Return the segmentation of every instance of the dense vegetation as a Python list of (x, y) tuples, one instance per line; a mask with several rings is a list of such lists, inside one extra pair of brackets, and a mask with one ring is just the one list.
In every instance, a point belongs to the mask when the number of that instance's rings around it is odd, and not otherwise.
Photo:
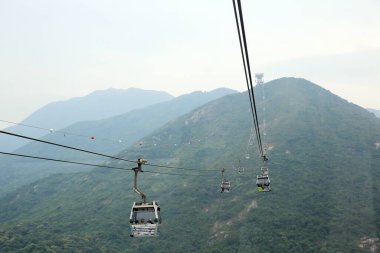
[[(64, 132), (79, 134), (83, 136), (69, 135), (71, 134), (64, 135), (60, 132), (54, 132), (42, 138), (46, 140), (93, 151), (109, 154), (115, 154), (132, 145), (140, 139), (171, 120), (192, 110), (210, 101), (228, 94), (235, 93), (235, 91), (229, 89), (222, 88), (207, 92), (195, 92), (178, 97), (166, 102), (160, 103), (113, 117), (95, 121), (85, 121), (74, 124), (62, 130)], [(83, 169), (75, 165), (71, 166), (67, 164), (58, 164), (54, 162), (50, 162), (35, 160), (28, 160), (17, 158), (0, 156), (0, 196), (23, 185), (34, 181), (50, 174), (83, 171)], [(103, 157), (89, 156), (86, 154), (35, 142), (32, 142), (16, 150), (16, 153), (49, 157), (53, 157), (91, 163), (99, 163), (103, 161)], [(90, 135), (95, 136), (95, 140), (82, 137)], [(121, 144), (118, 140), (122, 140)]]
[[(251, 127), (247, 93), (230, 95), (211, 102), (167, 124), (143, 139), (144, 144), (124, 150), (119, 155), (129, 159), (135, 159), (142, 156), (152, 163), (167, 164), (189, 168), (216, 169), (226, 168), (232, 187), (231, 194), (220, 194), (219, 189), (221, 173), (210, 171), (207, 176), (199, 177), (144, 174), (140, 175), (140, 188), (146, 192), (150, 200), (157, 200), (161, 203), (163, 221), (160, 231), (160, 237), (146, 239), (129, 237), (129, 213), (132, 202), (140, 199), (132, 190), (132, 173), (124, 171), (99, 169), (84, 173), (54, 175), (18, 189), (0, 199), (0, 252), (203, 252), (375, 252), (379, 250), (380, 222), (380, 143), (380, 120), (370, 113), (303, 79), (283, 78), (256, 88), (256, 95), (260, 114), (263, 107), (264, 87), (267, 126), (265, 142), (269, 145), (269, 165), (273, 191), (259, 194), (255, 188), (255, 178), (261, 166), (255, 145), (249, 147), (251, 159), (244, 158)], [(145, 166), (145, 170), (197, 174), (192, 171), (171, 170)], [(241, 176), (232, 168), (237, 165), (240, 158), (246, 170)], [(106, 161), (111, 165), (131, 168), (134, 164)]]

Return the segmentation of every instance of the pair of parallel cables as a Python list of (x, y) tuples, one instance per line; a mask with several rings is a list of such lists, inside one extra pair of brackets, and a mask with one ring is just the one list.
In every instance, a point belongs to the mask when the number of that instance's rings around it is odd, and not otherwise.
[[(5, 131), (0, 131), (1, 134), (5, 134), (11, 136), (25, 139), (46, 144), (60, 147), (76, 151), (104, 157), (106, 158), (123, 161), (131, 163), (138, 163), (135, 161), (119, 157), (109, 155), (87, 150), (75, 147), (64, 145), (57, 143), (39, 139), (34, 138)], [(105, 165), (101, 165), (85, 163), (65, 160), (35, 156), (20, 154), (5, 152), (0, 152), (0, 154), (11, 156), (15, 156), (19, 157), (58, 162), (89, 166), (107, 168), (111, 169), (126, 170), (130, 170), (128, 169)], [(220, 171), (215, 169), (199, 169), (179, 167), (173, 166), (161, 165), (149, 163), (145, 163), (144, 165), (154, 167), (172, 169), (182, 170), (201, 171), (205, 172)], [(191, 174), (177, 173), (154, 171), (143, 171), (150, 173), (159, 174), (187, 176), (210, 176), (205, 174)]]
[(260, 155), (264, 163), (268, 160), (265, 153), (261, 139), (260, 130), (257, 113), (252, 77), (251, 71), (248, 51), (247, 42), (245, 31), (243, 15), (242, 8), (240, 0), (232, 0), (233, 4), (236, 23), (238, 33), (239, 41), (243, 63), (246, 81), (248, 92), (253, 123), (254, 127)]

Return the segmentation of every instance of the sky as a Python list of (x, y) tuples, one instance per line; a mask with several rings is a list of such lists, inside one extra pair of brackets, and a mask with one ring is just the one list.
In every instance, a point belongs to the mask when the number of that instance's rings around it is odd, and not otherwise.
[[(93, 91), (111, 88), (127, 89), (131, 87), (166, 91), (175, 96), (198, 90), (210, 90), (221, 87), (243, 91), (246, 87), (232, 4), (232, 0), (148, 0), (142, 1), (120, 0), (32, 0), (0, 0), (0, 120), (20, 121), (39, 108), (51, 102), (87, 95)], [(287, 76), (292, 76), (305, 78), (360, 106), (380, 109), (380, 14), (380, 0), (242, 0), (249, 52), (253, 72), (263, 72), (266, 81)]]

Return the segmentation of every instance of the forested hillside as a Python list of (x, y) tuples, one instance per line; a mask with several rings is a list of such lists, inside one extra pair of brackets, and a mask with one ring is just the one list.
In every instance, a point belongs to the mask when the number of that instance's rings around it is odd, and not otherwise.
[[(256, 144), (249, 146), (251, 120), (247, 93), (233, 94), (213, 101), (169, 123), (142, 139), (144, 145), (133, 146), (121, 152), (118, 156), (134, 160), (142, 156), (153, 164), (169, 165), (193, 170), (168, 169), (157, 167), (144, 166), (145, 171), (176, 173), (181, 175), (174, 175), (143, 173), (139, 175), (139, 186), (147, 195), (149, 200), (158, 200), (161, 206), (162, 221), (159, 238), (129, 238), (129, 214), (132, 202), (140, 199), (132, 190), (133, 176), (130, 171), (103, 169), (95, 169), (91, 172), (50, 176), (0, 198), (0, 251), (5, 252), (86, 252), (260, 252), (379, 252), (380, 229), (380, 120), (366, 110), (348, 102), (314, 84), (303, 79), (283, 78), (257, 87), (255, 91), (260, 122), (264, 105), (266, 110), (266, 135), (263, 139), (268, 147), (269, 167), (273, 191), (259, 194), (255, 185), (255, 179), (262, 165), (258, 156)], [(227, 171), (226, 176), (231, 182), (232, 188), (231, 193), (220, 193), (221, 174), (218, 170), (224, 167)], [(110, 160), (106, 164), (123, 168), (132, 168), (136, 164)], [(244, 174), (238, 174), (234, 169), (240, 160), (245, 169)], [(244, 158), (248, 147), (250, 159)]]
[[(220, 88), (207, 92), (195, 92), (177, 97), (172, 100), (152, 105), (110, 118), (100, 120), (79, 122), (68, 127), (58, 132), (54, 132), (43, 137), (44, 140), (55, 142), (62, 144), (84, 149), (88, 149), (95, 152), (103, 152), (107, 154), (114, 154), (134, 144), (141, 138), (173, 119), (190, 111), (210, 101), (237, 92), (233, 90), (224, 88)], [(25, 160), (24, 158), (6, 157), (2, 155), (0, 158), (0, 196), (25, 184), (54, 173), (74, 172), (84, 170), (76, 165), (62, 164), (37, 160)], [(92, 163), (100, 163), (104, 161), (104, 157), (99, 157), (56, 147), (36, 142), (32, 142), (16, 150), (16, 153), (36, 156), (40, 156), (69, 159), (76, 161)], [(8, 136), (14, 140), (18, 140), (19, 138)], [(90, 139), (91, 135), (95, 139)]]

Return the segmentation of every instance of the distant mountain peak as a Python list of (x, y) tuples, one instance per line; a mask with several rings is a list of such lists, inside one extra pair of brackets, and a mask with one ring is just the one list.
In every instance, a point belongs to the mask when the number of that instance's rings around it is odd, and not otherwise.
[(178, 99), (183, 97), (187, 97), (189, 98), (194, 96), (198, 96), (200, 94), (207, 94), (215, 98), (224, 97), (222, 96), (233, 94), (239, 92), (237, 91), (232, 89), (226, 88), (219, 88), (209, 91), (195, 91), (188, 94), (181, 95), (175, 98)]
[[(50, 103), (34, 112), (21, 122), (25, 124), (33, 125), (45, 128), (61, 129), (79, 121), (94, 120), (98, 120), (122, 114), (130, 111), (173, 99), (173, 96), (165, 92), (160, 91), (146, 90), (136, 88), (122, 89), (109, 88), (104, 90), (98, 90), (84, 96), (72, 98), (65, 101), (58, 101)], [(0, 148), (4, 151), (12, 151), (26, 143), (24, 140), (15, 140), (6, 136), (0, 136)], [(38, 138), (47, 133), (43, 131), (24, 127), (17, 125), (7, 128), (7, 131), (24, 134)]]
[(154, 94), (158, 94), (162, 96), (167, 96), (168, 100), (174, 97), (170, 94), (166, 92), (162, 91), (150, 90), (132, 87), (125, 89), (118, 88), (114, 88), (110, 87), (111, 88), (100, 90), (96, 90), (92, 92), (85, 96), (83, 97), (88, 97), (96, 95), (124, 95), (128, 94), (132, 95), (134, 94), (143, 95), (151, 93)]

